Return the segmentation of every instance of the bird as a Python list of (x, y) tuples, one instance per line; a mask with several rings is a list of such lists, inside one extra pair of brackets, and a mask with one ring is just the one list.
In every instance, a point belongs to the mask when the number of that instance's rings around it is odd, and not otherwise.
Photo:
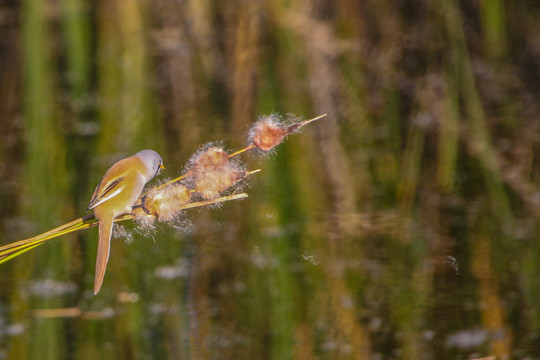
[(94, 296), (98, 293), (102, 286), (109, 257), (111, 237), (114, 219), (119, 216), (130, 212), (141, 194), (145, 184), (158, 174), (164, 168), (161, 156), (153, 150), (142, 150), (130, 157), (120, 160), (111, 166), (95, 189), (88, 206), (87, 210), (93, 210), (95, 216), (99, 223), (99, 233), (94, 284)]

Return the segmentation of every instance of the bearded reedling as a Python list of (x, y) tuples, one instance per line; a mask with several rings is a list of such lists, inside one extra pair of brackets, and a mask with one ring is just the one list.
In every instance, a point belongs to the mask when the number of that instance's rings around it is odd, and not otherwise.
[(160, 170), (164, 168), (161, 156), (153, 150), (143, 150), (130, 157), (119, 161), (107, 171), (95, 190), (93, 194), (87, 209), (93, 209), (95, 216), (99, 222), (99, 238), (96, 262), (94, 289), (94, 296), (98, 293), (102, 285), (109, 257), (111, 236), (114, 219), (123, 214), (131, 213), (133, 206), (141, 194), (145, 184), (158, 174)]

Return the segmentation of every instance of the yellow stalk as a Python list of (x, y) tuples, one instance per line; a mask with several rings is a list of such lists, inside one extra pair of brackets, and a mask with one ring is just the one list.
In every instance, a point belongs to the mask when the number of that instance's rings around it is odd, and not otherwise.
[(229, 158), (231, 158), (238, 155), (242, 153), (250, 150), (256, 147), (254, 146), (256, 145), (252, 144), (247, 147), (243, 149), (237, 151), (229, 155)]
[[(96, 226), (99, 222), (92, 214), (88, 216), (76, 219), (44, 233), (27, 239), (14, 242), (0, 247), (0, 264), (8, 261), (50, 240), (66, 234)], [(216, 199), (189, 203), (183, 206), (181, 210), (219, 203), (232, 200), (236, 200), (248, 197), (247, 193), (242, 193), (221, 197)], [(134, 219), (132, 214), (127, 214), (117, 217), (113, 222), (117, 222)], [(256, 172), (258, 170), (250, 172)]]
[(323, 114), (321, 115), (311, 119), (305, 120), (301, 122), (300, 121), (300, 126), (302, 127), (310, 123), (327, 116), (327, 114)]

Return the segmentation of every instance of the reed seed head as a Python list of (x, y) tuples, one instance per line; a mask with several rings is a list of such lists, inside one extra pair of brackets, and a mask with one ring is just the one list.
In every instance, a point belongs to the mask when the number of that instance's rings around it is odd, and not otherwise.
[(238, 161), (231, 160), (227, 152), (218, 146), (210, 146), (203, 149), (193, 156), (190, 161), (189, 176), (187, 182), (191, 187), (205, 199), (209, 200), (219, 197), (221, 193), (229, 189), (246, 176), (246, 173)]
[(275, 115), (261, 117), (257, 122), (255, 122), (248, 132), (248, 142), (262, 151), (268, 151), (279, 145), (290, 132), (284, 127), (282, 125), (279, 117)]
[(182, 209), (182, 207), (190, 201), (191, 191), (181, 184), (175, 184), (160, 188), (157, 187), (150, 190), (146, 195), (143, 203), (144, 207), (148, 213), (155, 217), (160, 221), (169, 221), (174, 219)]
[(193, 155), (190, 161), (190, 171), (195, 175), (199, 176), (203, 175), (207, 171), (214, 171), (219, 170), (227, 166), (229, 162), (229, 158), (228, 153), (224, 151), (221, 147), (215, 146), (208, 146), (197, 153)]
[(152, 228), (156, 219), (156, 215), (148, 214), (142, 206), (137, 206), (132, 209), (132, 215), (134, 216), (134, 220), (143, 227), (146, 228)]
[(209, 175), (198, 180), (196, 187), (196, 191), (205, 199), (209, 200), (217, 198), (224, 192), (233, 186), (239, 181), (245, 177), (246, 172), (241, 170), (235, 170), (229, 167), (230, 168), (225, 168), (224, 172), (207, 174)]
[(319, 116), (308, 120), (300, 121), (296, 118), (287, 119), (288, 125), (283, 122), (280, 116), (273, 114), (275, 115), (264, 116), (254, 123), (248, 132), (248, 142), (250, 146), (254, 146), (260, 150), (265, 152), (272, 149), (278, 145), (290, 134), (298, 130), (304, 126), (310, 123), (326, 116), (325, 114)]

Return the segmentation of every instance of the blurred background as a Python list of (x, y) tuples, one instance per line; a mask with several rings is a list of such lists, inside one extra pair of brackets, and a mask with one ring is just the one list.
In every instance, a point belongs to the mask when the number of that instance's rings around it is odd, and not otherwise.
[(121, 235), (115, 239), (103, 288), (95, 298), (92, 294), (97, 236), (96, 228), (59, 238), (0, 266), (0, 359), (540, 359), (540, 158), (540, 3), (533, 1), (425, 0), (421, 1), (325, 0), (97, 0), (1, 0), (0, 11), (0, 245), (30, 237), (84, 215), (93, 190), (112, 162), (147, 147), (162, 153), (167, 169), (160, 178), (177, 177), (192, 154), (204, 143), (219, 141), (231, 151), (245, 147), (247, 129), (261, 114), (294, 114), (305, 119), (325, 113), (329, 115), (289, 137), (270, 157), (242, 154), (249, 169), (262, 168), (243, 188), (249, 199), (185, 212), (177, 222), (148, 233), (124, 222)]

